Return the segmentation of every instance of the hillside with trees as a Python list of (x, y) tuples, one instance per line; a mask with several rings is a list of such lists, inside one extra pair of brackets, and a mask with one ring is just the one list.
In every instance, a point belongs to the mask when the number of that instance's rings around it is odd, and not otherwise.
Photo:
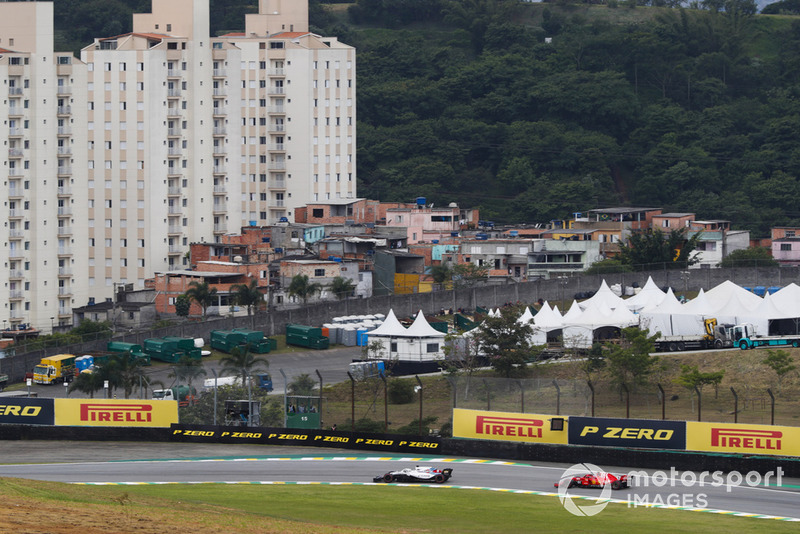
[[(334, 36), (358, 49), (358, 195), (392, 202), (422, 196), (437, 205), (454, 201), (465, 207), (480, 207), (483, 218), (504, 222), (542, 222), (570, 217), (573, 212), (619, 205), (661, 207), (668, 211), (695, 212), (701, 219), (727, 219), (761, 237), (774, 225), (800, 225), (800, 210), (793, 204), (800, 195), (800, 146), (795, 139), (800, 126), (800, 19), (787, 15), (760, 15), (753, 0), (706, 0), (684, 9), (672, 0), (653, 0), (644, 5), (633, 0), (606, 0), (606, 4), (531, 3), (508, 0), (360, 0), (356, 3), (326, 5), (311, 1), (311, 31)], [(129, 31), (130, 12), (150, 10), (146, 0), (55, 0), (60, 49), (77, 49), (97, 37)], [(244, 13), (256, 10), (256, 0), (212, 0), (212, 34), (243, 28)], [(790, 14), (794, 5), (785, 0), (772, 11)]]

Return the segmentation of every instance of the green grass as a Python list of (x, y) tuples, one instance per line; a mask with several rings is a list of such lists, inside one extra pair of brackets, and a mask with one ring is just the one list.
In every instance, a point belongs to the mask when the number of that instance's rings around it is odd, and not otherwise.
[[(329, 527), (338, 532), (364, 529), (423, 532), (547, 532), (605, 530), (612, 524), (619, 530), (649, 532), (696, 532), (700, 531), (797, 532), (796, 524), (764, 519), (742, 518), (677, 510), (633, 509), (621, 504), (610, 504), (598, 517), (574, 517), (564, 509), (556, 497), (538, 496), (443, 487), (227, 485), (214, 484), (108, 487), (92, 487), (14, 480), (11, 495), (37, 500), (106, 505), (119, 511), (122, 503), (125, 513), (139, 524), (164, 517), (189, 517), (212, 530), (217, 527), (220, 532), (240, 532), (231, 528), (235, 525), (263, 532), (279, 530), (270, 522), (277, 521), (281, 532), (327, 531)], [(0, 479), (0, 497), (8, 496), (10, 479)]]

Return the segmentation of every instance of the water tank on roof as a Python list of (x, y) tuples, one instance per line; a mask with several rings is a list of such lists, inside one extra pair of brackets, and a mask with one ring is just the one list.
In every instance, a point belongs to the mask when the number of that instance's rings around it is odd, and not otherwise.
[(417, 206), (424, 206), (426, 203), (426, 197), (418, 197), (417, 196), (416, 201)]
[(241, 263), (243, 259), (242, 256), (238, 255), (233, 257), (233, 262), (237, 263)]
[(434, 244), (438, 244), (439, 242), (439, 240), (437, 239), (430, 241)]
[(249, 226), (253, 227), (257, 226), (257, 221), (255, 220), (251, 220), (247, 222), (249, 222)]
[(519, 234), (517, 230), (511, 230), (509, 233), (510, 236), (513, 237), (518, 237)]

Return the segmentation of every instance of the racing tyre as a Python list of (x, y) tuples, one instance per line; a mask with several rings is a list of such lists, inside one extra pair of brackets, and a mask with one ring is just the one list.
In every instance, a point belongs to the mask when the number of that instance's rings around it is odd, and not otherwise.
[(620, 481), (619, 480), (615, 480), (611, 482), (611, 486), (612, 490), (618, 490), (622, 488), (622, 485)]
[(386, 483), (390, 483), (394, 481), (394, 476), (390, 473), (386, 473), (383, 477), (383, 481)]
[(440, 484), (444, 482), (445, 480), (445, 478), (443, 474), (439, 473), (434, 476), (433, 481), (438, 484)]

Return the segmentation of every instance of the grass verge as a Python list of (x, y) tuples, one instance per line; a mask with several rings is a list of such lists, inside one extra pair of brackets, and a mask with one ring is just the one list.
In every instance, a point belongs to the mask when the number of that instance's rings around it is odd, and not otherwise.
[(552, 497), (437, 487), (351, 486), (300, 486), (226, 485), (216, 484), (107, 487), (65, 485), (57, 483), (0, 478), (0, 498), (4, 504), (4, 514), (0, 514), (0, 532), (46, 532), (57, 534), (72, 532), (135, 532), (145, 534), (170, 531), (174, 528), (195, 533), (283, 532), (290, 533), (364, 532), (369, 531), (402, 532), (550, 532), (602, 530), (610, 524), (621, 530), (688, 532), (710, 531), (796, 532), (796, 524), (770, 520), (724, 516), (676, 510), (632, 509), (612, 503), (598, 517), (573, 517)]

